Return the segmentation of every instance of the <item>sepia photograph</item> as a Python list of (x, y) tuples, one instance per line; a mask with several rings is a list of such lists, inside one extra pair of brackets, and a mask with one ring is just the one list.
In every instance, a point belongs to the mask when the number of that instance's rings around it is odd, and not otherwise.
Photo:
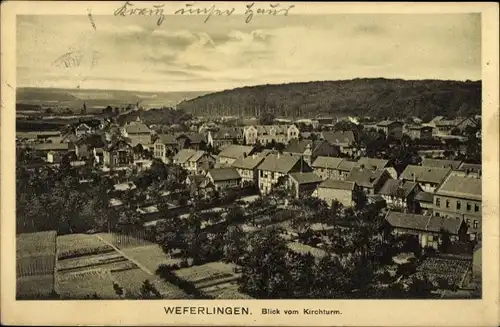
[[(497, 205), (483, 200), (483, 154), (484, 124), (483, 29), (482, 12), (403, 13), (351, 12), (298, 13), (302, 2), (180, 3), (171, 8), (159, 2), (112, 2), (107, 12), (88, 6), (74, 13), (18, 13), (15, 17), (13, 77), (7, 86), (14, 91), (15, 147), (11, 155), (16, 167), (9, 171), (15, 184), (8, 188), (15, 202), (15, 301), (128, 300), (163, 300), (162, 315), (250, 315), (253, 311), (233, 301), (224, 306), (178, 305), (169, 300), (376, 300), (480, 300), (484, 298), (483, 255), (485, 212)], [(315, 307), (310, 303), (286, 314), (277, 305), (263, 306), (254, 315), (320, 315), (332, 318), (346, 313), (338, 307)]]

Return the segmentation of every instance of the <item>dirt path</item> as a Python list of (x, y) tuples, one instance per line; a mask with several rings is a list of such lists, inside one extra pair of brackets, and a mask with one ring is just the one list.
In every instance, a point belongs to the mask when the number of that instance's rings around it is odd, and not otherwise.
[(100, 236), (99, 235), (95, 235), (96, 237), (106, 244), (107, 244), (113, 248), (114, 250), (120, 254), (125, 258), (136, 265), (142, 270), (150, 275), (155, 276), (155, 274), (136, 260), (127, 255), (122, 251), (111, 243), (105, 240)]

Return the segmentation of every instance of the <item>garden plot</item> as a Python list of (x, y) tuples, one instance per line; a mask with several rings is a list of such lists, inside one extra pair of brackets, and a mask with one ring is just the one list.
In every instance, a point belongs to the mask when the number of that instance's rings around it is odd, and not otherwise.
[(71, 234), (57, 237), (57, 243), (58, 259), (60, 260), (82, 256), (112, 252), (115, 250), (112, 247), (103, 242), (98, 238), (94, 235), (82, 234)]
[(130, 269), (111, 273), (113, 277), (120, 286), (123, 287), (128, 298), (135, 298), (139, 299), (141, 296), (141, 288), (145, 280), (149, 280), (160, 293), (162, 298), (171, 299), (181, 299), (188, 298), (188, 295), (176, 286), (167, 282), (163, 281), (156, 276), (150, 275), (140, 269)]
[[(203, 265), (180, 269), (175, 271), (175, 274), (180, 278), (186, 281), (193, 283), (196, 288), (203, 292), (208, 291), (208, 293), (217, 293), (221, 292), (225, 289), (223, 286), (228, 287), (232, 287), (233, 283), (239, 278), (240, 274), (235, 273), (234, 269), (238, 267), (237, 265), (220, 262), (211, 262)], [(219, 285), (219, 287), (215, 286)]]
[(77, 257), (58, 261), (57, 268), (57, 272), (64, 272), (97, 268), (116, 270), (117, 269), (129, 269), (134, 268), (137, 266), (131, 262), (124, 257), (120, 254), (116, 252), (111, 252), (109, 253), (101, 254)]
[(29, 276), (25, 277), (17, 278), (16, 283), (16, 299), (39, 299), (44, 298), (50, 296), (54, 289), (54, 274), (48, 275)]
[(46, 231), (48, 232), (27, 233), (19, 234), (16, 238), (16, 257), (28, 257), (48, 255), (54, 255), (56, 248), (56, 237), (57, 235), (55, 231)]
[(120, 249), (131, 248), (142, 246), (154, 245), (155, 244), (142, 238), (114, 233), (100, 233), (95, 235), (97, 235), (107, 242), (115, 246)]
[(62, 299), (83, 299), (92, 298), (94, 294), (101, 299), (114, 299), (118, 298), (113, 286), (114, 281), (111, 274), (108, 270), (100, 269), (95, 269), (82, 272), (75, 272), (59, 274), (56, 283), (56, 290)]
[(445, 258), (432, 257), (424, 260), (424, 261), (417, 269), (416, 275), (420, 277), (424, 275), (428, 276), (432, 281), (434, 281), (439, 278), (443, 278), (446, 279), (449, 285), (454, 285), (458, 286), (467, 273), (471, 267), (471, 260), (465, 260), (453, 259)]

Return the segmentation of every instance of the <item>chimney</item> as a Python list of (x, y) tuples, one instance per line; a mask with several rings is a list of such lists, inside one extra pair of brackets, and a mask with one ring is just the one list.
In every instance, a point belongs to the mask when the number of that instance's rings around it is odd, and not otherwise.
[(412, 173), (411, 175), (413, 179), (414, 184), (416, 182), (416, 178), (415, 173)]
[(278, 151), (277, 156), (278, 160), (280, 157), (280, 153)]
[(255, 159), (256, 159), (257, 155), (254, 153), (253, 155), (252, 153), (252, 158)]
[(364, 163), (363, 165), (362, 163), (360, 166), (361, 169), (364, 169), (365, 167)]

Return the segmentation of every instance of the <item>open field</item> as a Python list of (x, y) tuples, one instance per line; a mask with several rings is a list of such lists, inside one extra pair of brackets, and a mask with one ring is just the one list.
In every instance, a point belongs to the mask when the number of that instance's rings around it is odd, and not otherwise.
[(57, 239), (58, 259), (61, 260), (68, 258), (102, 253), (113, 252), (113, 248), (106, 244), (100, 240), (94, 235), (80, 234), (72, 234), (68, 235), (59, 236)]
[(122, 250), (126, 255), (137, 261), (144, 266), (149, 270), (154, 273), (155, 273), (158, 268), (161, 264), (179, 264), (181, 261), (181, 259), (173, 258), (169, 258), (158, 245), (150, 245), (131, 248), (123, 249)]
[(56, 283), (56, 290), (61, 297), (61, 299), (80, 299), (91, 298), (95, 294), (102, 299), (114, 299), (118, 298), (114, 289), (113, 288), (113, 279), (111, 274), (109, 271), (101, 269), (95, 269), (82, 272), (58, 274), (58, 277)]

